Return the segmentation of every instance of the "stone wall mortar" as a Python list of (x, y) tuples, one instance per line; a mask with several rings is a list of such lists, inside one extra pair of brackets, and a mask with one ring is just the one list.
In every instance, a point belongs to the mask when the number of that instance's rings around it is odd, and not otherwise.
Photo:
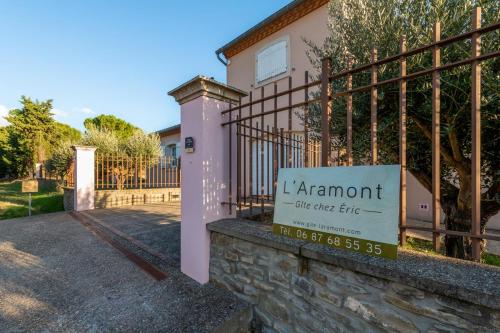
[(500, 332), (500, 311), (449, 297), (432, 293), (393, 281), (356, 272), (317, 260), (302, 258), (298, 255), (283, 250), (265, 246), (216, 232), (211, 232), (211, 243), (210, 279), (215, 283), (227, 288), (243, 299), (254, 305), (254, 314), (262, 332), (461, 332)]

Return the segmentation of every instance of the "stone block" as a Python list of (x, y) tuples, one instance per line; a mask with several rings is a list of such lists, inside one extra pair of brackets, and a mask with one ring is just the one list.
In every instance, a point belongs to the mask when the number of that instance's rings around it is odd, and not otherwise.
[(288, 322), (290, 317), (288, 308), (286, 304), (282, 299), (279, 299), (275, 296), (268, 293), (267, 297), (263, 297), (260, 299), (259, 306), (260, 307), (274, 318), (275, 318), (275, 321), (279, 321)]
[(293, 332), (293, 327), (281, 321), (275, 321), (273, 325), (273, 328), (279, 333), (289, 333)]
[(324, 286), (326, 285), (328, 281), (328, 277), (322, 273), (314, 272), (315, 273), (311, 273), (312, 278), (314, 281), (322, 286)]
[(401, 316), (394, 312), (384, 311), (381, 304), (369, 304), (362, 302), (355, 298), (348, 296), (344, 304), (345, 307), (358, 315), (364, 320), (376, 326), (389, 331), (405, 333), (415, 332), (415, 333), (419, 332), (416, 326), (408, 319)]
[(248, 284), (245, 284), (243, 287), (243, 293), (250, 296), (257, 296), (258, 294), (258, 292), (256, 288)]
[(240, 260), (245, 263), (252, 264), (253, 264), (255, 259), (254, 256), (248, 255), (240, 255)]
[(225, 259), (229, 260), (230, 261), (237, 261), (239, 260), (239, 256), (237, 252), (230, 250), (226, 250), (224, 255)]
[(267, 326), (272, 327), (273, 323), (273, 319), (269, 316), (267, 312), (263, 311), (260, 306), (258, 306), (254, 308), (254, 311), (257, 321)]
[(263, 269), (253, 265), (252, 266), (242, 263), (241, 263), (239, 267), (240, 270), (244, 271), (247, 276), (255, 280), (264, 280), (264, 271)]
[(253, 285), (254, 283), (255, 287), (264, 291), (271, 291), (275, 289), (276, 288), (272, 285), (264, 281), (258, 280), (254, 280)]
[(248, 277), (242, 274), (238, 274), (234, 275), (235, 279), (243, 283), (244, 284), (249, 284), (251, 283), (251, 279)]
[(341, 307), (342, 305), (343, 298), (341, 296), (337, 295), (332, 292), (328, 290), (321, 290), (316, 293), (317, 297), (322, 300), (338, 307)]
[(294, 287), (294, 289), (298, 289), (300, 292), (305, 294), (306, 295), (312, 296), (314, 292), (314, 288), (311, 282), (307, 278), (293, 274), (292, 275), (292, 284)]
[(276, 284), (284, 288), (289, 288), (290, 284), (290, 274), (282, 272), (283, 271), (277, 270), (272, 270), (270, 271), (269, 272), (269, 277), (268, 275), (269, 282)]

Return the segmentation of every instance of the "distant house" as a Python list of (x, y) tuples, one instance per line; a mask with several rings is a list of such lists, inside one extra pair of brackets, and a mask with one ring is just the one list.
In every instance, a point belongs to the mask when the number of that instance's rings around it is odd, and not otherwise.
[(176, 158), (180, 157), (180, 132), (181, 128), (180, 124), (179, 124), (154, 132), (160, 136), (161, 144), (164, 156), (170, 156)]

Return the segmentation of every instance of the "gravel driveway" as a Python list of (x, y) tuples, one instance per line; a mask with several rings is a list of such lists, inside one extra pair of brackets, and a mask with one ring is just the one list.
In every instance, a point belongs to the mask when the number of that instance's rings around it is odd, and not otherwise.
[(138, 332), (211, 332), (234, 315), (247, 311), (247, 305), (238, 300), (231, 294), (210, 284), (201, 286), (181, 273), (178, 268), (178, 246), (175, 242), (175, 231), (179, 224), (178, 216), (166, 213), (159, 209), (153, 210), (132, 208), (128, 209), (93, 211), (88, 216), (109, 223), (122, 221), (121, 230), (127, 232), (127, 221), (136, 221), (128, 225), (130, 233), (136, 236), (151, 234), (170, 228), (172, 241), (163, 244), (160, 236), (151, 241), (146, 237), (141, 239), (144, 244), (166, 256), (171, 252), (172, 262), (160, 268), (168, 277), (158, 281), (67, 213), (57, 213), (24, 218), (0, 221), (0, 332)]

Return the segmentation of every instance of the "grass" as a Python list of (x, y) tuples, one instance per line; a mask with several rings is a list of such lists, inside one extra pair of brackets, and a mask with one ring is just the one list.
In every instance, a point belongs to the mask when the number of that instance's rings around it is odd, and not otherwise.
[[(444, 255), (444, 246), (441, 246), (442, 251), (439, 253), (435, 252), (433, 249), (432, 241), (419, 239), (412, 237), (407, 237), (407, 242), (404, 248), (435, 255)], [(481, 262), (485, 264), (496, 266), (500, 267), (500, 256), (486, 252), (483, 252), (482, 255)]]
[[(445, 255), (445, 249), (444, 244), (442, 244), (440, 253), (434, 252), (432, 241), (411, 237), (407, 237), (407, 241), (405, 246), (402, 248), (404, 248), (433, 255)], [(482, 255), (481, 262), (485, 264), (496, 266), (500, 267), (500, 256), (486, 252), (483, 252)], [(262, 219), (260, 213), (250, 217), (245, 217), (248, 219), (265, 223), (272, 224), (273, 220), (273, 212), (265, 212)]]
[[(28, 216), (28, 193), (21, 193), (21, 181), (13, 181), (11, 182), (0, 182), (0, 220)], [(57, 191), (57, 186), (55, 181), (39, 181), (39, 192), (32, 194), (32, 215), (61, 211), (63, 210), (63, 194)]]
[[(440, 253), (434, 252), (432, 241), (411, 237), (407, 237), (407, 241), (405, 246), (403, 248), (425, 253), (433, 255), (445, 255), (445, 249), (444, 244), (442, 244)], [(483, 252), (482, 255), (481, 262), (485, 264), (496, 266), (500, 267), (500, 256), (486, 252)], [(273, 220), (273, 212), (265, 212), (262, 220), (260, 213), (246, 218), (251, 220), (272, 224)]]

